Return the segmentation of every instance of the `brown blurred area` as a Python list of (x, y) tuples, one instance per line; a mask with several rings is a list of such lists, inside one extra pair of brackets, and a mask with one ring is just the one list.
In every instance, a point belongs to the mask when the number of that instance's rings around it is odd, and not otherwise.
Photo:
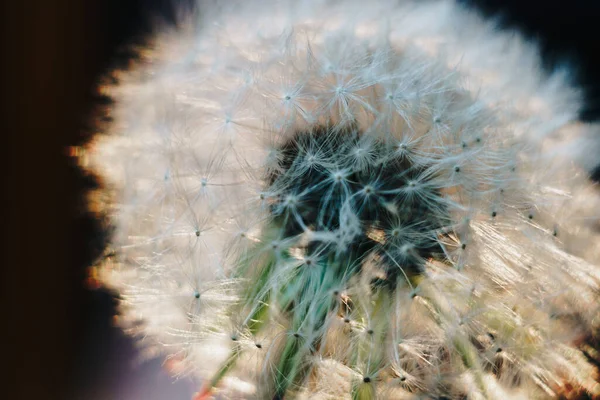
[(66, 267), (75, 264), (82, 256), (82, 238), (74, 234), (75, 215), (79, 206), (76, 197), (64, 194), (76, 192), (76, 179), (63, 156), (62, 145), (78, 141), (79, 116), (84, 112), (97, 58), (92, 49), (103, 44), (92, 24), (86, 22), (85, 14), (101, 11), (81, 2), (32, 2), (4, 2), (2, 13), (3, 41), (2, 81), (3, 143), (8, 139), (9, 147), (2, 146), (4, 162), (8, 161), (4, 176), (3, 197), (6, 202), (3, 219), (2, 308), (3, 344), (9, 355), (3, 374), (9, 383), (8, 398), (25, 399), (45, 398), (57, 399), (65, 397), (75, 332), (75, 316), (82, 310), (76, 300), (80, 270)]
[(2, 397), (13, 399), (66, 399), (73, 372), (71, 367), (78, 335), (78, 322), (82, 313), (82, 279), (84, 271), (77, 266), (89, 258), (87, 240), (81, 233), (81, 205), (78, 177), (65, 154), (64, 146), (84, 141), (81, 132), (83, 116), (89, 108), (91, 100), (90, 90), (108, 52), (99, 26), (104, 9), (102, 1), (6, 1), (2, 6), (2, 67), (0, 88), (2, 95), (2, 161), (9, 164), (4, 167), (2, 196), (6, 203), (3, 208), (2, 295), (2, 353), (8, 352), (8, 358), (2, 357), (4, 366), (2, 374), (9, 386), (1, 385)]
[[(0, 397), (11, 399), (130, 399), (143, 397), (114, 397), (109, 390), (94, 397), (86, 394), (87, 386), (109, 386), (113, 378), (103, 378), (111, 370), (113, 375), (129, 373), (118, 366), (129, 363), (134, 353), (131, 344), (109, 325), (115, 302), (109, 293), (85, 289), (86, 269), (102, 252), (106, 234), (94, 219), (84, 211), (83, 193), (95, 184), (92, 178), (80, 175), (66, 148), (84, 143), (94, 131), (88, 122), (93, 105), (103, 101), (94, 94), (94, 88), (101, 74), (112, 66), (124, 65), (131, 54), (120, 50), (123, 44), (143, 36), (149, 29), (148, 16), (154, 13), (169, 19), (169, 0), (12, 0), (1, 5), (2, 47), (0, 64), (2, 125), (0, 146), (2, 167), (2, 248), (0, 259), (2, 294), (0, 318), (2, 378)], [(589, 119), (598, 118), (600, 55), (597, 28), (600, 18), (600, 7), (593, 2), (575, 1), (569, 3), (537, 0), (528, 2), (503, 2), (517, 7), (508, 17), (541, 38), (548, 38), (545, 53), (580, 57), (583, 80), (590, 86)], [(481, 2), (494, 12), (502, 6), (501, 2)]]

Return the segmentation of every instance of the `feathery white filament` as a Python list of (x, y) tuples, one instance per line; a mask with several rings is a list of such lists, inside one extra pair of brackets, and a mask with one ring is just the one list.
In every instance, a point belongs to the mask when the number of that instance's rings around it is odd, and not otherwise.
[(597, 324), (600, 269), (597, 223), (600, 198), (581, 168), (590, 165), (582, 146), (596, 143), (576, 118), (582, 100), (561, 71), (550, 75), (543, 73), (534, 47), (518, 36), (501, 32), (451, 1), (356, 1), (287, 1), (199, 3), (200, 12), (175, 31), (160, 33), (138, 68), (117, 74), (121, 84), (103, 88), (117, 100), (109, 135), (97, 137), (91, 148), (92, 166), (116, 192), (108, 210), (116, 229), (113, 246), (118, 255), (115, 268), (105, 271), (105, 280), (122, 291), (124, 316), (142, 321), (140, 332), (182, 358), (190, 370), (208, 382), (236, 354), (221, 391), (232, 397), (295, 395), (322, 398), (412, 398), (411, 393), (492, 398), (553, 396), (567, 380), (593, 391), (587, 377), (592, 369), (572, 345), (574, 339)]

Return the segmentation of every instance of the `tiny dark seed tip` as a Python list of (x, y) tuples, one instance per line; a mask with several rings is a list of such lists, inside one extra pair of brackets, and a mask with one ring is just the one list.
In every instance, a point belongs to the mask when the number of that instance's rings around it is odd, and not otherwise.
[(498, 216), (497, 215), (497, 212), (495, 211), (493, 212), (492, 212), (491, 216), (494, 217)]
[(371, 378), (369, 377), (364, 377), (363, 380), (364, 383), (369, 383), (371, 382)]
[(298, 338), (301, 336), (297, 333), (295, 333), (293, 334), (294, 338)]
[(463, 243), (461, 246), (461, 247), (463, 250), (466, 249), (466, 245), (467, 247), (466, 243)]
[(496, 353), (499, 353), (503, 351), (503, 349), (502, 348), (498, 348), (496, 351)]
[(406, 381), (406, 377), (401, 377), (400, 380), (402, 382)]
[(458, 166), (454, 168), (455, 173), (456, 172), (460, 172), (460, 166), (459, 168)]
[(258, 349), (262, 349), (262, 344), (258, 343), (255, 344), (255, 345)]
[(529, 214), (528, 217), (530, 220), (533, 219), (533, 214)]
[(349, 323), (350, 321), (350, 319), (349, 318), (345, 318), (344, 321), (345, 323)]
[(370, 335), (371, 335), (375, 332), (371, 329), (370, 329), (366, 332)]
[(198, 238), (200, 235), (200, 231), (196, 230), (198, 231), (195, 231), (195, 234)]

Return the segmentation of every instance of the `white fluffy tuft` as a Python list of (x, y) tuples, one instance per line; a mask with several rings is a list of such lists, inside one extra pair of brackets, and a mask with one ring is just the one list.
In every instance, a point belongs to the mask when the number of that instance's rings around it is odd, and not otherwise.
[(113, 241), (114, 263), (103, 268), (104, 280), (121, 291), (123, 318), (138, 322), (134, 331), (185, 363), (187, 371), (200, 377), (208, 392), (218, 390), (232, 398), (281, 398), (285, 394), (299, 398), (416, 399), (422, 394), (452, 398), (542, 398), (556, 396), (569, 382), (593, 393), (592, 368), (575, 347), (576, 340), (597, 327), (600, 276), (599, 193), (587, 181), (585, 169), (592, 165), (586, 149), (600, 147), (595, 128), (576, 121), (582, 102), (580, 91), (571, 86), (564, 71), (543, 73), (535, 47), (519, 36), (501, 31), (451, 1), (289, 1), (199, 3), (200, 12), (184, 20), (177, 30), (159, 32), (137, 67), (116, 74), (120, 83), (101, 88), (116, 100), (109, 135), (98, 135), (89, 149), (90, 168), (101, 174), (113, 196), (106, 208), (116, 229)]

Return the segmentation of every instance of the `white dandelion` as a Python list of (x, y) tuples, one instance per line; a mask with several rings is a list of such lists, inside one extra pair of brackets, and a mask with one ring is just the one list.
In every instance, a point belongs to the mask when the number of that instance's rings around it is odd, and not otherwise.
[(503, 32), (452, 1), (264, 1), (252, 2), (202, 2), (175, 29), (159, 32), (134, 69), (116, 73), (119, 83), (102, 87), (116, 101), (108, 134), (99, 134), (87, 149), (87, 167), (101, 176), (111, 197), (104, 209), (115, 228), (112, 263), (101, 270), (104, 281), (120, 291), (122, 318), (133, 334), (143, 335), (145, 343), (180, 361), (203, 385), (197, 397), (281, 399), (288, 398), (352, 399), (483, 398), (555, 398), (568, 384), (599, 395), (593, 367), (575, 345), (598, 325), (597, 297), (600, 286), (600, 247), (598, 228), (600, 197), (585, 173), (600, 143), (593, 138), (594, 128), (576, 121), (582, 102), (581, 93), (568, 82), (568, 71), (543, 72), (535, 47), (516, 34)]

